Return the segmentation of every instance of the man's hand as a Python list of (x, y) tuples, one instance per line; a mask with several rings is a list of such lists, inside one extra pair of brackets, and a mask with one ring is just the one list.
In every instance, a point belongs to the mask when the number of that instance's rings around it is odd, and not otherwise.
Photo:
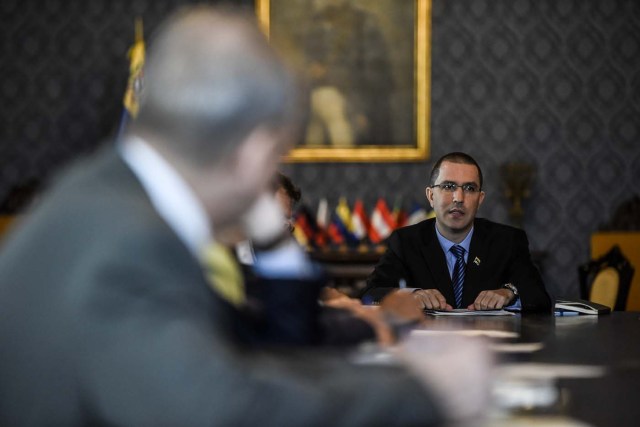
[(515, 295), (511, 290), (503, 288), (494, 290), (487, 290), (480, 292), (474, 303), (466, 307), (470, 310), (487, 310), (500, 309), (508, 305)]
[(422, 306), (416, 303), (416, 301), (412, 294), (403, 292), (396, 291), (388, 294), (381, 300), (380, 307), (386, 318), (396, 324), (413, 324), (423, 321), (425, 317)]
[(351, 311), (359, 309), (362, 305), (359, 299), (352, 298), (345, 294), (331, 287), (326, 286), (321, 289), (320, 299), (324, 305), (333, 308), (350, 310)]
[(489, 408), (491, 378), (494, 361), (486, 342), (478, 338), (447, 336), (433, 336), (427, 337), (416, 335), (410, 335), (397, 349), (397, 355), (417, 376), (429, 388), (441, 399), (446, 417), (457, 425), (482, 425), (482, 418)]
[(396, 336), (397, 328), (414, 325), (424, 320), (424, 314), (410, 294), (398, 292), (392, 292), (383, 299), (379, 306), (365, 306), (361, 304), (360, 300), (349, 297), (332, 288), (326, 287), (322, 290), (321, 299), (324, 305), (329, 307), (346, 310), (352, 314), (368, 323), (375, 331), (378, 344), (385, 346), (393, 345), (399, 337)]
[(445, 297), (436, 289), (423, 289), (415, 291), (411, 294), (421, 305), (422, 303), (422, 308), (426, 309), (441, 310), (452, 310), (453, 308), (451, 305), (447, 304)]

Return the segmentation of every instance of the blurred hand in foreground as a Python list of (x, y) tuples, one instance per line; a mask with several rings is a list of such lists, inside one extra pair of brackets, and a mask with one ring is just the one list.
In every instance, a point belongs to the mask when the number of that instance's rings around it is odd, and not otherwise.
[(410, 335), (396, 350), (398, 356), (436, 396), (441, 399), (446, 416), (453, 422), (478, 422), (487, 411), (490, 401), (490, 381), (494, 363), (492, 355), (487, 344), (483, 339), (457, 336), (428, 336)]
[(375, 331), (378, 344), (385, 346), (394, 345), (400, 337), (400, 331), (406, 327), (410, 327), (424, 320), (424, 314), (410, 294), (398, 292), (394, 292), (386, 296), (381, 302), (379, 306), (364, 306), (359, 299), (351, 298), (333, 288), (325, 287), (321, 298), (325, 306), (347, 310), (357, 317), (367, 322)]

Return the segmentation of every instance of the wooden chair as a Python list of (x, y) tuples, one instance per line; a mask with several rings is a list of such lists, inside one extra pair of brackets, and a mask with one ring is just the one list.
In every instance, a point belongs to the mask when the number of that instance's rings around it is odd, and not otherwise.
[(634, 272), (634, 268), (625, 257), (618, 246), (614, 245), (606, 254), (599, 258), (582, 265), (578, 268), (579, 276), (581, 299), (587, 300), (608, 306), (617, 311), (624, 311), (625, 309), (632, 279)]

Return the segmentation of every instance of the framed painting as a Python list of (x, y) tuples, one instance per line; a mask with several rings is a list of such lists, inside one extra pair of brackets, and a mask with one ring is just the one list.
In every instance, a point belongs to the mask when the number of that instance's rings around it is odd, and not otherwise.
[(290, 162), (382, 162), (411, 161), (427, 159), (429, 151), (431, 0), (256, 0), (256, 12), (260, 22), (270, 41), (304, 77), (309, 87), (309, 118), (304, 134), (286, 158)]

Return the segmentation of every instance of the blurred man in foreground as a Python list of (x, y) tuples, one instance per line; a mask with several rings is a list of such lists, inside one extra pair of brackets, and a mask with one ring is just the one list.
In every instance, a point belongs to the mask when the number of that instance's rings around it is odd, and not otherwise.
[(234, 222), (253, 205), (246, 219), (247, 232), (256, 246), (269, 254), (257, 257), (258, 272), (266, 276), (305, 279), (313, 274), (298, 246), (289, 244), (289, 232), (283, 234), (282, 213), (267, 199), (259, 198), (295, 131), (297, 106), (294, 80), (252, 21), (234, 12), (199, 7), (181, 12), (162, 27), (150, 51), (138, 120), (117, 150), (110, 146), (65, 173), (5, 244), (0, 255), (0, 425), (80, 425), (191, 426), (432, 425), (448, 418), (456, 420), (474, 418), (483, 408), (489, 363), (481, 347), (471, 342), (439, 346), (433, 359), (414, 342), (398, 354), (408, 367), (355, 366), (341, 358), (303, 351), (270, 353), (250, 350), (239, 343), (235, 330), (237, 305), (244, 298), (229, 267), (218, 263), (218, 286), (213, 290), (208, 286), (200, 260), (201, 250), (214, 239), (215, 230)]

